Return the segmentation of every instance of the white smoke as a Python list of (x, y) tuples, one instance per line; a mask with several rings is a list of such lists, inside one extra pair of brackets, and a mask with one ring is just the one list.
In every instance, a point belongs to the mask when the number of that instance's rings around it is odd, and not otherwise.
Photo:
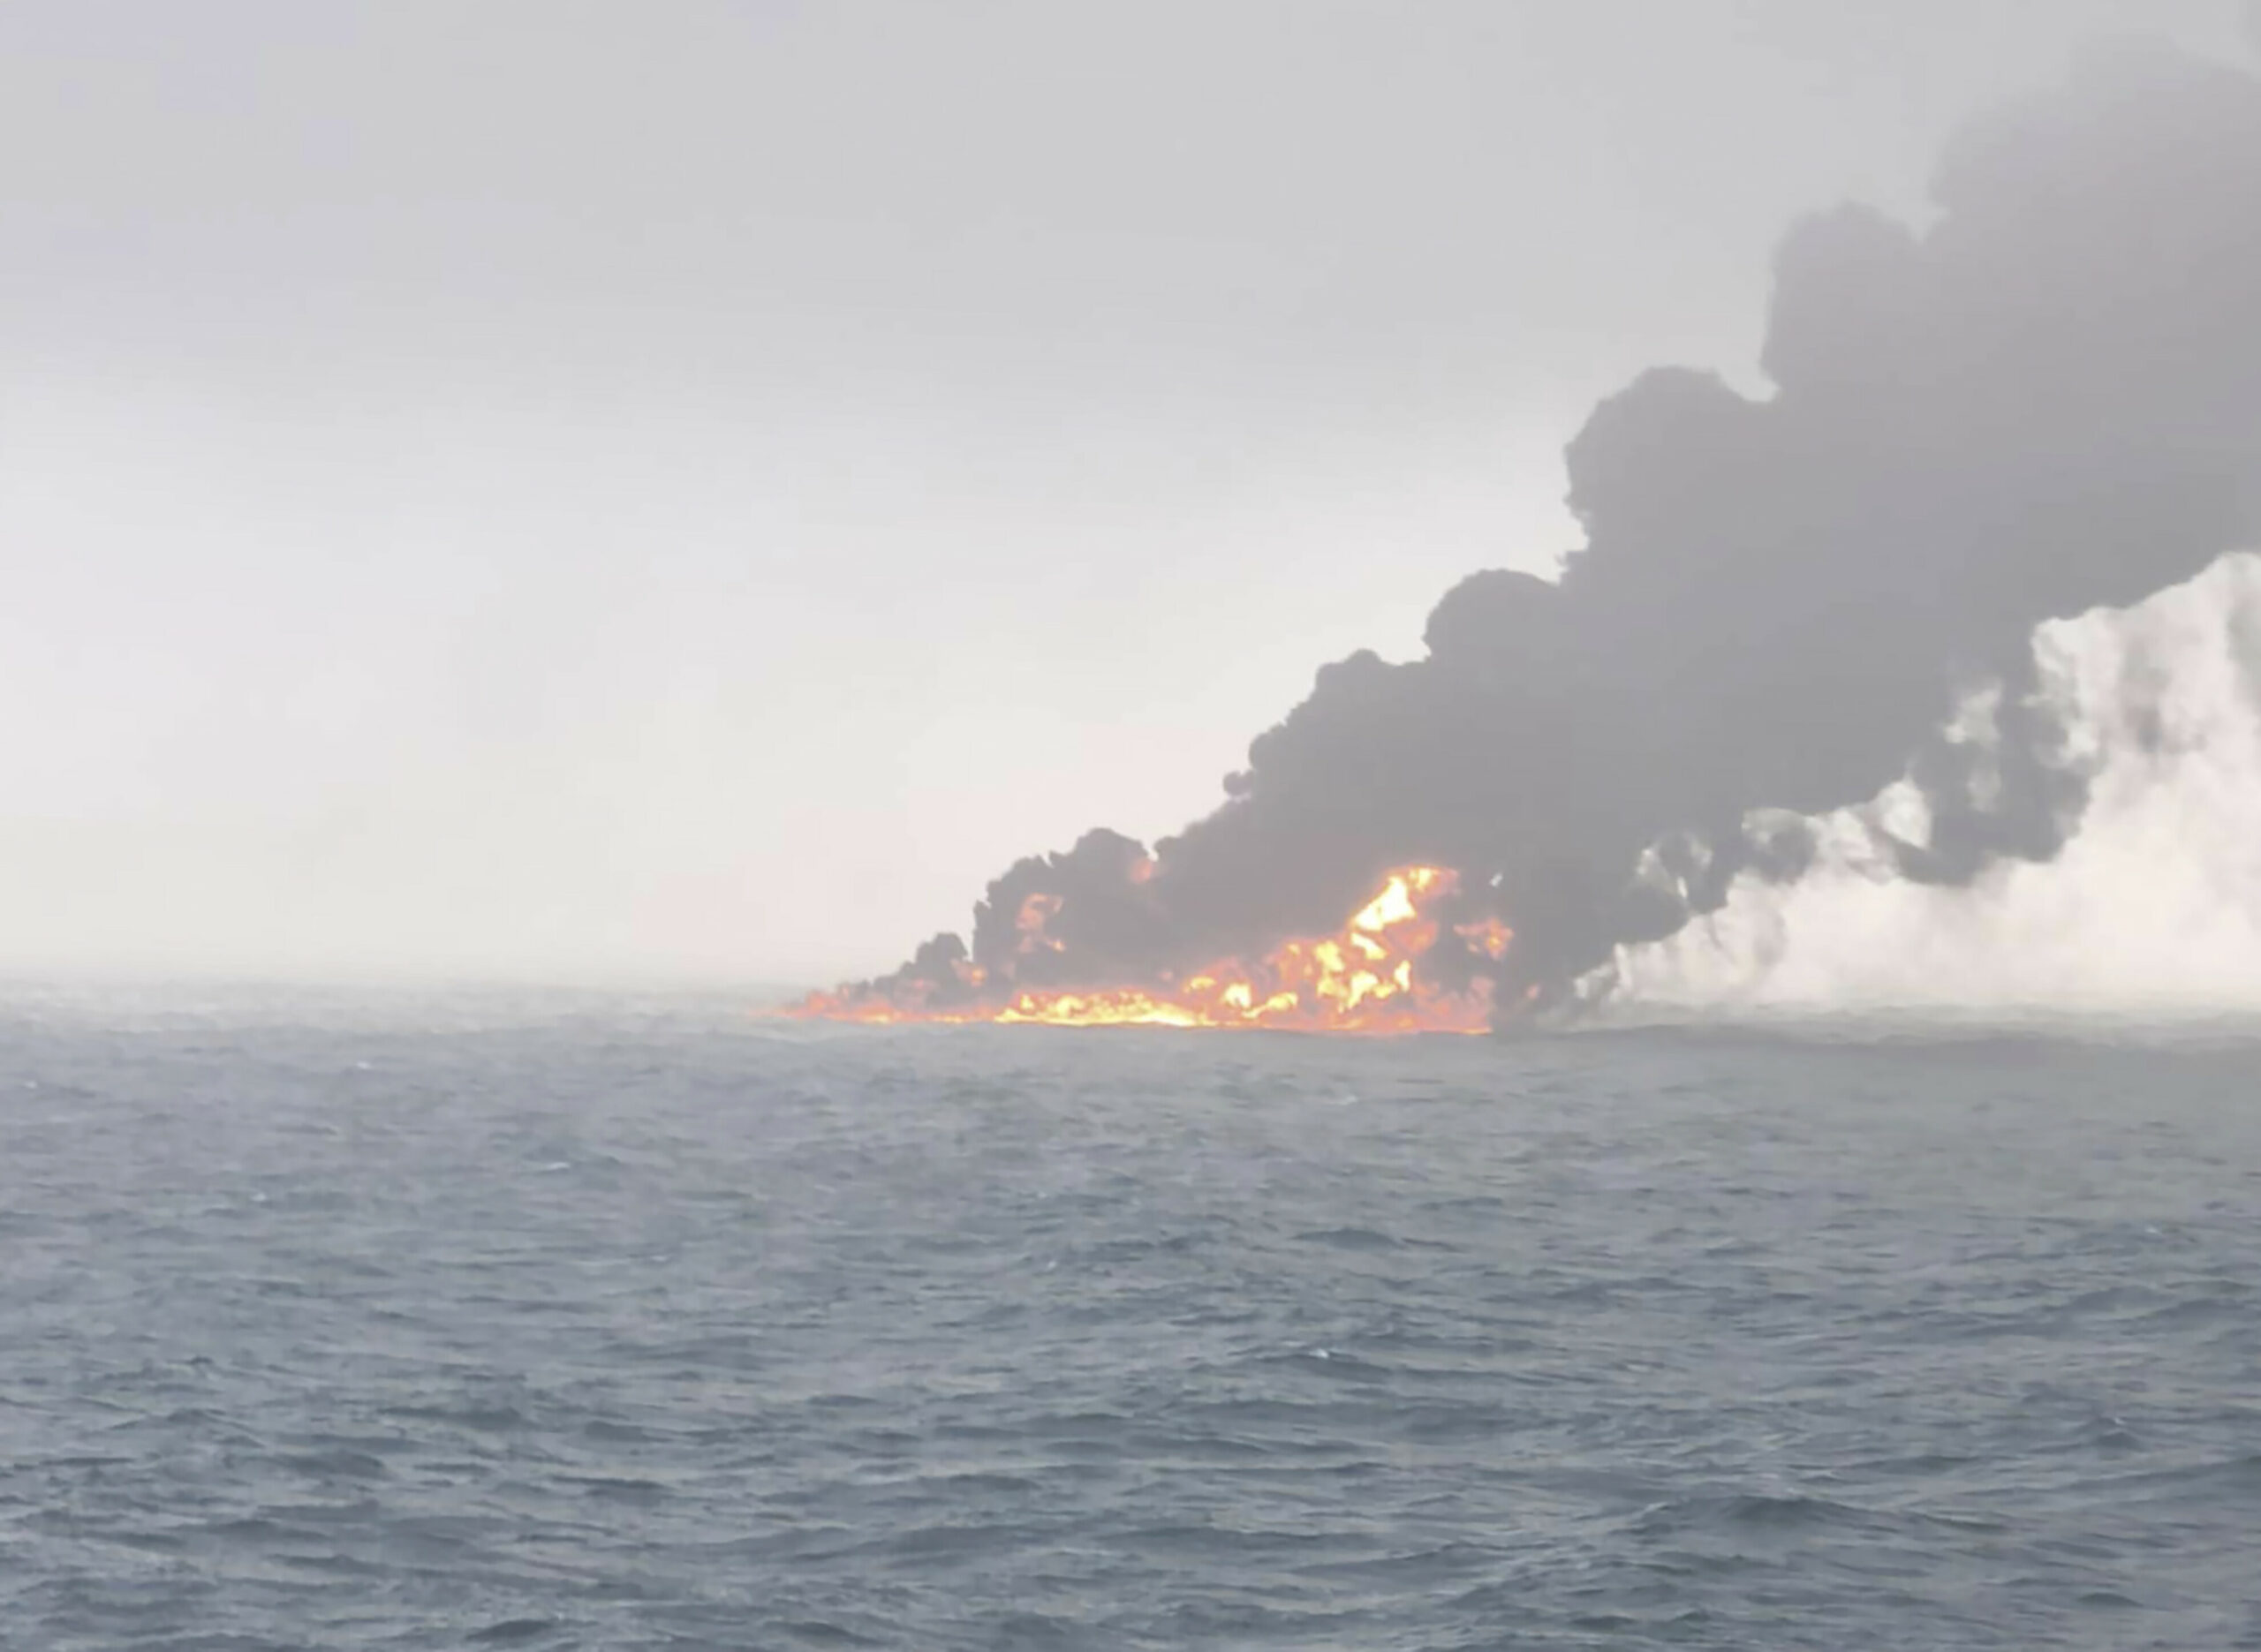
[[(2034, 643), (2043, 688), (2072, 731), (2068, 758), (2094, 773), (2093, 796), (2076, 835), (2053, 863), (2005, 862), (1967, 888), (1917, 885), (1895, 876), (1877, 830), (1921, 837), (1922, 805), (1910, 786), (1896, 786), (1867, 805), (1815, 819), (1822, 847), (1814, 868), (1795, 886), (1772, 886), (1747, 875), (1720, 911), (1661, 943), (1627, 949), (1584, 987), (1616, 1012), (1804, 1012), (1886, 1009), (2211, 1014), (2261, 1011), (2261, 555), (2237, 554), (2129, 609), (2097, 612), (2040, 628)], [(1979, 695), (1955, 724), (1954, 737), (1984, 743), (1995, 702)]]

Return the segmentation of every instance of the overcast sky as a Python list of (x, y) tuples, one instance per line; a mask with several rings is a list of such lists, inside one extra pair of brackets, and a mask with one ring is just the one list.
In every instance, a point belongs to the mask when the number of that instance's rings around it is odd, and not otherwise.
[(2057, 74), (2079, 41), (2134, 27), (2235, 55), (2241, 0), (973, 0), (962, 4), (547, 0), (10, 0), (0, 30), (0, 969), (802, 979), (881, 968), (966, 909), (1010, 859), (1101, 823), (1153, 835), (1209, 809), (1251, 737), (1303, 694), (1316, 664), (1361, 645), (1410, 655), (1433, 599), (1476, 566), (1547, 568), (1577, 537), (1561, 506), (1560, 449), (1595, 400), (1655, 361), (1709, 365), (1752, 387), (1771, 252), (1793, 214), (1853, 196), (1919, 216), (1932, 155), (1960, 116)]

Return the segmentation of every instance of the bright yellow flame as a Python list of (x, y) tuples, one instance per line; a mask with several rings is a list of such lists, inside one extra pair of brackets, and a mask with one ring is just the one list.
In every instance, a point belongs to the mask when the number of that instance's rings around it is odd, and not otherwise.
[[(1493, 983), (1480, 977), (1466, 992), (1452, 992), (1417, 978), (1416, 962), (1438, 940), (1441, 924), (1427, 912), (1456, 890), (1455, 874), (1441, 868), (1414, 866), (1395, 871), (1335, 937), (1287, 941), (1250, 968), (1230, 958), (1153, 989), (1133, 987), (1016, 993), (1008, 1001), (939, 1008), (851, 992), (813, 995), (794, 1013), (805, 1016), (877, 1023), (913, 1021), (1080, 1026), (1138, 1025), (1199, 1028), (1253, 1028), (1381, 1035), (1421, 1032), (1479, 1033), (1488, 1029)], [(1062, 905), (1056, 895), (1032, 895), (1017, 914), (1017, 951), (1024, 956), (1060, 947), (1044, 927)], [(1505, 957), (1514, 937), (1506, 924), (1489, 918), (1455, 926), (1455, 934), (1470, 948), (1494, 962)], [(971, 965), (961, 967), (961, 980), (978, 988), (980, 973)]]

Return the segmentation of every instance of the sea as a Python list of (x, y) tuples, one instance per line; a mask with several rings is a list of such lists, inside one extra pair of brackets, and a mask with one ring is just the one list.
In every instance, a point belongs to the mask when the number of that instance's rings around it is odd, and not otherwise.
[(1375, 1041), (1133, 1030), (824, 1028), (769, 1021), (734, 996), (16, 987), (0, 1001), (0, 1645), (25, 1652), (346, 1648), (2196, 1648), (2261, 1646), (2261, 1030), (2233, 1024), (1868, 1020), (1567, 1029), (1508, 1037)]

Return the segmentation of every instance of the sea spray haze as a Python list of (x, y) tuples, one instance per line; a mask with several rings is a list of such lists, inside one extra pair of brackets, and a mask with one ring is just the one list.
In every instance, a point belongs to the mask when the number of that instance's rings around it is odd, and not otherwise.
[[(2001, 861), (2056, 856), (2087, 806), (2091, 767), (2035, 669), (2035, 626), (2147, 598), (2261, 538), (2261, 81), (2164, 49), (2126, 45), (2085, 57), (2068, 84), (1975, 120), (1951, 143), (1935, 174), (1936, 221), (1918, 230), (1853, 207), (1801, 222), (1781, 246), (1762, 364), (1774, 391), (1753, 400), (1709, 373), (1661, 367), (1602, 404), (1568, 448), (1571, 504), (1587, 533), (1554, 582), (1506, 570), (1474, 574), (1443, 597), (1428, 622), (1425, 657), (1400, 665), (1362, 653), (1321, 668), (1311, 697), (1254, 743), (1218, 810), (1153, 849), (1097, 830), (1067, 851), (1023, 859), (988, 887), (967, 942), (940, 936), (900, 970), (821, 1007), (966, 1015), (1075, 989), (1175, 985), (1219, 958), (1258, 959), (1291, 937), (1331, 935), (1395, 868), (1430, 866), (1454, 880), (1418, 979), (1456, 991), (1482, 977), (1504, 1006), (1559, 1000), (1579, 977), (1720, 906), (1739, 877), (1795, 883), (1815, 862), (1814, 816), (1862, 803), (1898, 783), (1921, 801), (1908, 832), (1872, 811), (1865, 826), (1895, 879), (1962, 886)], [(1468, 922), (1502, 924), (1515, 940), (1499, 957), (1461, 939)], [(1988, 698), (1983, 729), (1955, 720), (1975, 693)]]

